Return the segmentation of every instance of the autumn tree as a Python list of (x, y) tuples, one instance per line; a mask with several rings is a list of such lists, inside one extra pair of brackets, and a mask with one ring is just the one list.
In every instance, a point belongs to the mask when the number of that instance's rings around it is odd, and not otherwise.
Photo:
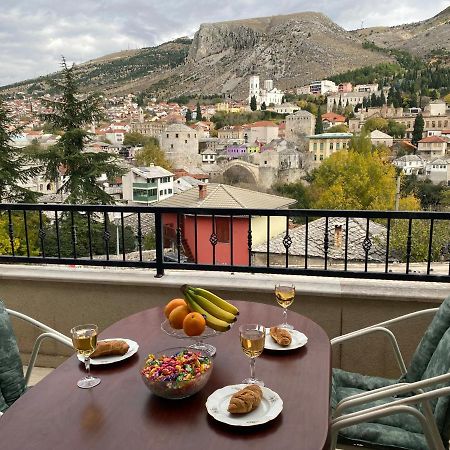
[(117, 157), (105, 152), (94, 152), (84, 151), (85, 144), (90, 140), (89, 134), (85, 129), (94, 122), (100, 121), (103, 117), (100, 103), (101, 99), (98, 94), (81, 95), (78, 91), (78, 84), (75, 72), (75, 66), (69, 67), (63, 57), (62, 64), (62, 81), (56, 83), (56, 87), (62, 91), (61, 98), (56, 100), (43, 100), (51, 112), (42, 114), (41, 118), (61, 130), (63, 134), (57, 144), (50, 147), (39, 155), (39, 158), (45, 166), (45, 175), (47, 179), (58, 181), (61, 168), (65, 171), (66, 181), (58, 190), (68, 194), (67, 203), (92, 204), (109, 204), (114, 203), (113, 197), (106, 193), (98, 183), (99, 178), (106, 175), (107, 179), (113, 179), (123, 174), (123, 170), (119, 167)]
[(160, 148), (158, 140), (152, 137), (148, 138), (142, 150), (138, 151), (136, 155), (136, 161), (139, 166), (148, 166), (152, 164), (156, 166), (160, 166), (168, 170), (171, 170), (171, 164), (167, 159), (163, 150)]
[(15, 125), (10, 113), (0, 99), (0, 202), (9, 202), (13, 203), (20, 202), (31, 202), (35, 200), (38, 195), (22, 186), (29, 178), (36, 174), (37, 168), (32, 159), (26, 154), (12, 145), (13, 139), (19, 135), (24, 129)]
[(132, 132), (130, 133), (126, 133), (124, 137), (123, 145), (128, 146), (136, 147), (139, 146), (143, 146), (148, 142), (149, 138), (149, 137), (142, 134), (138, 132)]
[[(315, 208), (333, 209), (392, 210), (395, 204), (396, 184), (396, 175), (395, 168), (387, 160), (386, 154), (383, 150), (373, 149), (367, 134), (363, 133), (352, 140), (349, 151), (339, 151), (334, 153), (321, 164), (312, 174), (311, 193)], [(400, 205), (401, 209), (404, 204), (408, 204), (408, 209), (419, 209), (419, 202), (413, 196), (401, 201)]]

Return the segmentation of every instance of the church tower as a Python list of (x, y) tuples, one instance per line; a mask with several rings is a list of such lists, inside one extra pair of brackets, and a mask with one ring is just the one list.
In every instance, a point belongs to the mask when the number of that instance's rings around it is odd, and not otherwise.
[(249, 88), (249, 93), (248, 102), (250, 103), (252, 96), (255, 96), (256, 100), (256, 102), (259, 106), (260, 102), (260, 79), (258, 75), (252, 75), (251, 77), (250, 75)]

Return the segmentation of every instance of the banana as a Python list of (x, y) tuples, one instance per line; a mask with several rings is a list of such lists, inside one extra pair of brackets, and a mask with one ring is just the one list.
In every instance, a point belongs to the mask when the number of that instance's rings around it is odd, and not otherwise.
[(220, 308), (236, 316), (239, 314), (239, 310), (233, 305), (221, 298), (215, 294), (207, 290), (202, 288), (198, 288), (187, 286), (189, 290), (197, 295), (199, 295), (213, 303)]
[(231, 323), (236, 321), (236, 316), (224, 310), (205, 298), (190, 291), (189, 292), (191, 298), (202, 308), (213, 316), (226, 322)]
[(227, 331), (231, 328), (230, 324), (226, 322), (215, 317), (206, 311), (199, 305), (196, 302), (191, 296), (190, 292), (186, 290), (185, 295), (185, 299), (189, 307), (192, 311), (197, 312), (204, 316), (207, 325), (211, 328), (217, 331), (223, 332)]

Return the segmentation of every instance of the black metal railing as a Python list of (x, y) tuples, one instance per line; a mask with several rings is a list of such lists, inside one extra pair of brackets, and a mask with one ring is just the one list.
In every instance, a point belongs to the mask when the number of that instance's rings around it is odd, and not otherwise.
[(212, 208), (166, 208), (143, 206), (0, 204), (0, 262), (8, 263), (58, 264), (154, 268), (158, 277), (164, 275), (165, 269), (177, 269), (267, 273), (450, 282), (450, 212), (349, 211), (341, 210), (272, 210)]

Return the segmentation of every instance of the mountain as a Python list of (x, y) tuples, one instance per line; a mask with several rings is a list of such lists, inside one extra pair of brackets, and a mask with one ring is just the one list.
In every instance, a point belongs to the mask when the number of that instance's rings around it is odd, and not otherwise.
[(425, 57), (430, 57), (441, 54), (447, 57), (447, 62), (450, 62), (450, 7), (447, 8), (432, 18), (420, 22), (390, 27), (379, 27), (356, 30), (352, 33), (359, 38), (371, 42), (380, 47), (387, 48), (395, 48), (408, 51), (418, 56)]
[[(439, 45), (449, 49), (449, 8), (434, 17), (420, 23), (388, 28), (371, 28), (348, 32), (320, 13), (310, 12), (207, 24), (202, 24), (193, 39), (181, 38), (155, 47), (112, 54), (80, 65), (81, 84), (86, 91), (98, 90), (110, 95), (133, 93), (144, 93), (166, 99), (184, 94), (226, 94), (238, 99), (246, 98), (248, 90), (248, 78), (253, 73), (259, 74), (262, 79), (273, 78), (277, 87), (288, 89), (352, 69), (394, 61), (386, 52), (377, 51), (364, 44), (373, 41), (377, 47), (397, 46), (423, 55), (428, 54)], [(48, 79), (59, 77), (59, 73), (0, 88), (1, 95), (22, 91), (40, 93), (49, 89)]]

